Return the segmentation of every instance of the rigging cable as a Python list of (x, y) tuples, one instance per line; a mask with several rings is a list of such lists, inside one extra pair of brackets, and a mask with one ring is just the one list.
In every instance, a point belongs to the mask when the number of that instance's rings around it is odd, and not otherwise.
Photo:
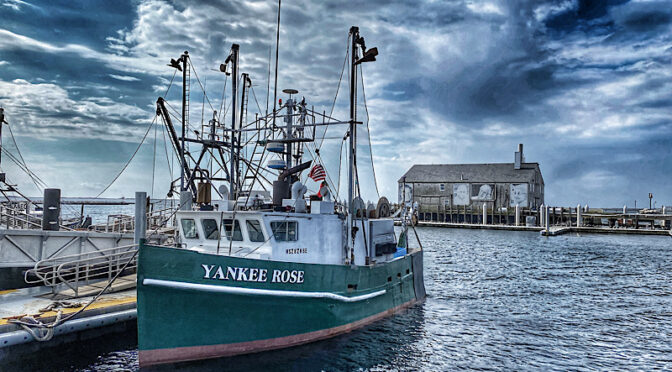
[[(189, 63), (189, 66), (194, 73), (200, 86), (211, 109), (212, 110), (214, 111), (214, 108), (209, 99), (207, 96), (205, 89), (199, 78), (197, 73), (194, 67), (193, 68), (193, 63)], [(191, 57), (188, 58), (191, 60)]]
[(250, 86), (251, 90), (253, 94), (253, 97), (257, 105), (260, 112), (261, 112), (261, 108), (257, 99), (256, 94), (252, 86)]
[(21, 170), (27, 174), (33, 182), (38, 189), (39, 190), (41, 190), (41, 186), (39, 186), (39, 182), (36, 179), (37, 176), (32, 173), (27, 167), (26, 165), (22, 164), (20, 160), (17, 158), (4, 147), (0, 148), (4, 154), (5, 153), (12, 162), (16, 164), (19, 168)]
[[(331, 122), (337, 99), (342, 81), (343, 76), (348, 59), (350, 51), (350, 36), (348, 36), (346, 46), (346, 52), (336, 91), (330, 112), (329, 118), (329, 122)], [(323, 162), (321, 156), (319, 152), (324, 142), (329, 126), (327, 125), (322, 135), (319, 146), (314, 145), (316, 154), (321, 164)], [(343, 141), (341, 144), (341, 152), (339, 152), (338, 184), (336, 185), (337, 193), (338, 198), (340, 191), (340, 182), (342, 154)], [(343, 140), (344, 142), (346, 137), (345, 136)], [(348, 77), (350, 68), (348, 71)]]
[[(331, 117), (333, 116), (333, 113), (337, 99), (339, 93), (343, 75), (348, 59), (349, 55), (350, 41), (350, 35), (347, 39), (346, 49), (346, 53), (342, 69), (340, 74), (336, 92), (332, 105), (330, 113), (330, 117), (329, 121), (331, 121)], [(323, 137), (320, 142), (320, 145), (316, 148), (321, 148), (325, 136), (329, 126), (327, 126), (322, 136)]]
[[(35, 185), (38, 189), (38, 191), (42, 191), (41, 188), (45, 188), (47, 187), (46, 183), (42, 180), (41, 180), (39, 176), (30, 170), (25, 161), (13, 134), (12, 127), (8, 125), (9, 130), (11, 138), (16, 148), (20, 159), (24, 166), (26, 171)], [(38, 185), (38, 181), (43, 186), (41, 187)]]
[[(100, 197), (116, 181), (125, 170), (139, 150), (147, 136), (152, 127), (156, 121), (156, 114), (151, 123), (148, 127), (140, 143), (133, 154), (128, 161), (121, 170), (114, 178), (96, 197)], [(173, 75), (164, 94), (164, 98), (166, 97), (171, 87), (173, 82), (176, 75), (177, 70), (175, 70)], [(167, 100), (166, 103), (167, 105)]]
[(112, 185), (121, 175), (126, 169), (137, 153), (141, 147), (150, 131), (156, 120), (156, 115), (145, 132), (144, 136), (136, 149), (127, 162), (120, 171), (114, 178), (96, 197), (96, 198), (100, 197), (103, 193), (109, 189)]
[[(49, 187), (39, 176), (29, 169), (21, 153), (17, 143), (14, 137), (11, 127), (9, 127), (10, 135), (19, 155), (19, 159), (13, 154), (9, 152), (6, 148), (2, 147), (1, 149), (8, 157), (11, 161), (17, 165), (19, 169), (26, 173), (31, 179), (38, 191), (43, 191), (41, 190)], [(70, 213), (76, 217), (81, 217), (81, 215), (75, 208), (68, 204), (64, 204), (64, 209), (68, 209)], [(13, 191), (20, 195), (29, 202), (37, 206), (38, 205), (17, 190), (15, 188)]]
[(374, 164), (372, 151), (372, 147), (370, 135), (369, 118), (368, 105), (367, 107), (366, 98), (364, 84), (363, 76), (363, 72), (360, 64), (359, 66), (360, 70), (360, 74), (362, 90), (362, 95), (364, 103), (364, 107), (366, 112), (366, 116), (367, 120), (366, 119), (368, 141), (370, 158), (375, 187), (378, 198), (380, 199), (380, 196)]

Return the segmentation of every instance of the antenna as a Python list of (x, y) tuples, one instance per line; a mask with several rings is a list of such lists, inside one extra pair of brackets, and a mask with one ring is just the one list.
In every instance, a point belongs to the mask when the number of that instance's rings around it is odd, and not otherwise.
[(281, 5), (281, 0), (278, 0), (278, 17), (277, 22), (276, 41), (276, 45), (275, 68), (275, 76), (274, 91), (274, 95), (273, 104), (274, 102), (273, 111), (273, 127), (275, 127), (275, 114), (277, 102), (277, 91), (278, 69), (279, 47), (279, 29), (280, 25)]

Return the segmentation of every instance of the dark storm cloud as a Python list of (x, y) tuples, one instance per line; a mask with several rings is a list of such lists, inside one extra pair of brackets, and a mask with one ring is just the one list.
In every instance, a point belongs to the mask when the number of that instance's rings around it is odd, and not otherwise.
[[(80, 1), (60, 0), (58, 1), (29, 1), (30, 5), (18, 5), (18, 10), (7, 6), (0, 6), (0, 15), (3, 21), (2, 28), (10, 29), (23, 35), (36, 38), (45, 41), (55, 41), (61, 43), (68, 43), (97, 46), (108, 36), (124, 25), (130, 24), (135, 16), (134, 9), (131, 2), (121, 1), (107, 1), (93, 2), (84, 0)], [(12, 1), (4, 0), (4, 4)]]

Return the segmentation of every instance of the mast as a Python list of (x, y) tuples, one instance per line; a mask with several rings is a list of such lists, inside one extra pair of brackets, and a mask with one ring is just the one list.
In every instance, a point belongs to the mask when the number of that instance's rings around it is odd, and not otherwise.
[[(186, 126), (186, 93), (187, 67), (188, 51), (185, 51), (181, 57), (183, 78), (182, 91), (182, 108), (181, 137), (180, 156), (183, 161), (185, 160), (185, 148)], [(181, 172), (180, 183), (180, 190), (181, 192), (185, 190), (184, 180), (185, 176), (184, 167), (183, 165)]]
[(350, 111), (349, 134), (348, 176), (348, 213), (347, 217), (348, 229), (348, 261), (354, 257), (354, 242), (355, 236), (353, 231), (354, 223), (354, 204), (355, 180), (356, 174), (355, 170), (356, 164), (356, 91), (356, 75), (357, 47), (357, 40), (359, 36), (359, 28), (353, 25), (350, 30), (351, 48), (350, 83)]
[(237, 84), (238, 72), (238, 64), (239, 44), (233, 44), (231, 50), (231, 55), (230, 55), (232, 66), (232, 107), (231, 141), (230, 164), (230, 200), (236, 200), (238, 191), (236, 185), (237, 180), (236, 180), (238, 165), (238, 151), (236, 148), (236, 137), (235, 133), (237, 113), (237, 100), (238, 88)]
[[(239, 129), (244, 129), (244, 124), (245, 116), (247, 112), (247, 102), (249, 99), (248, 90), (251, 86), (251, 81), (248, 73), (242, 73), (241, 76), (242, 87), (241, 94), (239, 120)], [(242, 170), (240, 168), (240, 151), (243, 149), (241, 144), (245, 142), (242, 139), (242, 131), (239, 131), (237, 135), (237, 140), (236, 140), (240, 147), (237, 152), (236, 165), (236, 171), (238, 175), (238, 182), (241, 189), (244, 180), (240, 180), (242, 174)], [(243, 158), (246, 158), (246, 153), (243, 153)]]
[[(350, 103), (349, 156), (349, 165), (348, 176), (349, 180), (348, 189), (348, 212), (347, 219), (350, 236), (348, 236), (348, 246), (350, 255), (349, 259), (351, 264), (354, 264), (354, 250), (355, 238), (357, 229), (354, 223), (354, 199), (358, 181), (357, 173), (356, 152), (357, 141), (356, 140), (356, 125), (360, 123), (356, 121), (356, 97), (357, 91), (356, 80), (357, 65), (361, 63), (374, 61), (378, 53), (377, 48), (366, 49), (364, 38), (360, 36), (358, 27), (352, 26), (350, 30), (351, 46), (350, 87)], [(357, 48), (358, 44), (361, 48), (362, 52), (362, 57), (358, 58)]]
[[(282, 91), (289, 94), (289, 98), (286, 103), (287, 112), (286, 123), (286, 140), (288, 140), (287, 145), (286, 152), (287, 150), (286, 157), (287, 169), (292, 168), (293, 164), (292, 159), (292, 148), (294, 144), (292, 141), (293, 139), (293, 119), (294, 105), (294, 101), (292, 97), (293, 92), (299, 92), (291, 89), (287, 89)], [(291, 179), (290, 182), (291, 185)]]

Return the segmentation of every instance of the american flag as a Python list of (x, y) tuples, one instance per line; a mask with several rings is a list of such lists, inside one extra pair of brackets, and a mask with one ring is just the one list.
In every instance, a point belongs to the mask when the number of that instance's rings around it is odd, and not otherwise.
[(316, 164), (311, 170), (308, 176), (316, 182), (325, 180), (326, 176), (326, 172), (321, 164)]

